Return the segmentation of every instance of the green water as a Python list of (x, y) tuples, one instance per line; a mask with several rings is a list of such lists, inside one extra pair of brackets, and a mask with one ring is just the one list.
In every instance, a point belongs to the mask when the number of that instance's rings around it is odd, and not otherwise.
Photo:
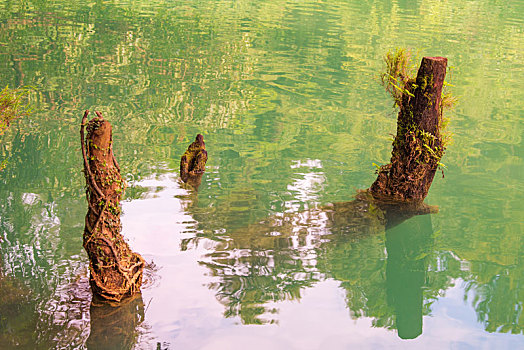
[[(524, 3), (520, 1), (177, 1), (0, 1), (0, 86), (34, 86), (32, 116), (18, 120), (0, 138), (0, 160), (8, 159), (7, 167), (0, 172), (0, 348), (35, 348), (188, 349), (505, 348), (524, 348), (524, 254), (523, 227)], [(448, 114), (453, 141), (443, 159), (448, 169), (435, 179), (426, 202), (440, 208), (439, 213), (384, 224), (366, 214), (375, 210), (353, 201), (356, 191), (369, 187), (375, 178), (373, 163), (388, 163), (396, 113), (378, 78), (384, 53), (397, 46), (416, 48), (423, 56), (447, 56), (451, 68), (447, 76), (460, 103)], [(142, 295), (117, 309), (93, 305), (87, 279), (87, 258), (81, 245), (86, 207), (78, 127), (84, 109), (100, 110), (114, 125), (115, 152), (129, 184), (123, 208), (123, 232), (132, 247), (149, 262)], [(178, 174), (179, 158), (198, 132), (204, 134), (210, 159), (198, 192), (180, 183)]]

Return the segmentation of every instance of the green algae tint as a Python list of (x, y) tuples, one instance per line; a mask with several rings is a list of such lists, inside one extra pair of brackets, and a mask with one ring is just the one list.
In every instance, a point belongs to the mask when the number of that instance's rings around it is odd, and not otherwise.
[[(0, 1), (0, 87), (35, 86), (31, 116), (16, 119), (0, 138), (0, 160), (9, 159), (0, 175), (0, 348), (19, 348), (212, 349), (481, 348), (512, 349), (524, 347), (522, 306), (524, 299), (523, 218), (522, 61), (524, 42), (522, 1), (381, 1), (377, 2), (201, 1)], [(396, 47), (412, 47), (423, 56), (444, 56), (452, 68), (446, 78), (459, 101), (454, 111), (444, 113), (453, 140), (441, 161), (447, 165), (444, 179), (437, 174), (425, 203), (439, 207), (439, 213), (409, 217), (390, 217), (372, 202), (356, 199), (357, 191), (369, 188), (376, 177), (374, 164), (386, 164), (390, 159), (397, 114), (380, 82), (384, 54)], [(88, 282), (88, 261), (81, 244), (87, 208), (78, 131), (84, 109), (98, 110), (113, 124), (114, 151), (128, 185), (123, 203), (122, 231), (133, 251), (140, 253), (147, 263), (142, 294), (115, 309), (92, 300)], [(180, 158), (199, 132), (205, 137), (208, 160), (198, 191), (179, 180)]]

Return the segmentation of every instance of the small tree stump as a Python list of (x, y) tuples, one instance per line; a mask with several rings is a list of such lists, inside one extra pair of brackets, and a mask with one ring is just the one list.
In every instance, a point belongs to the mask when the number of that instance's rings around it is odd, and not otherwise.
[[(86, 182), (86, 193), (88, 206), (83, 237), (83, 245), (89, 257), (90, 283), (93, 293), (104, 300), (119, 302), (125, 297), (130, 296), (140, 291), (144, 261), (140, 255), (132, 251), (121, 234), (120, 209), (120, 200), (126, 185), (120, 174), (120, 170), (112, 150), (112, 128), (110, 123), (104, 119), (100, 113), (96, 112), (97, 116), (87, 123), (87, 117), (90, 112), (86, 110), (82, 120), (80, 132)], [(84, 126), (87, 130), (87, 139), (84, 141)]]
[[(202, 134), (197, 134), (195, 141), (190, 145), (181, 158), (180, 165), (180, 174), (182, 181), (187, 182), (193, 180), (200, 179), (205, 170), (205, 166), (207, 161), (207, 152), (205, 149), (205, 145)], [(195, 181), (199, 184), (201, 181)]]
[(442, 109), (441, 105), (443, 84), (446, 72), (447, 59), (442, 57), (424, 57), (415, 80), (410, 80), (405, 84), (397, 122), (397, 134), (393, 144), (392, 158), (389, 164), (381, 167), (377, 178), (370, 188), (370, 192), (375, 198), (399, 201), (422, 201), (427, 195), (444, 150), (442, 139), (440, 132), (442, 124)]

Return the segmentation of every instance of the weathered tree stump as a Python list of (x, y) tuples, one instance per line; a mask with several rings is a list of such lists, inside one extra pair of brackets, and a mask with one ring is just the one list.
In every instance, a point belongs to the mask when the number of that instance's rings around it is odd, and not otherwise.
[(399, 201), (422, 201), (426, 196), (430, 187), (444, 151), (444, 147), (440, 131), (442, 124), (442, 90), (446, 71), (447, 59), (442, 57), (424, 57), (415, 80), (410, 80), (400, 88), (403, 89), (397, 124), (397, 134), (393, 143), (393, 149), (390, 164), (381, 167), (377, 178), (370, 188), (370, 192), (375, 198)]
[[(120, 174), (120, 170), (113, 153), (112, 142), (112, 128), (110, 123), (104, 119), (100, 113), (96, 112), (97, 116), (87, 123), (87, 117), (90, 112), (86, 110), (82, 120), (80, 132), (86, 182), (86, 194), (88, 206), (83, 237), (83, 245), (89, 257), (90, 283), (93, 293), (104, 300), (120, 302), (124, 297), (130, 296), (140, 291), (144, 261), (140, 255), (132, 251), (121, 234), (120, 209), (120, 200), (126, 185)], [(87, 139), (84, 139), (84, 126), (87, 130)]]
[(207, 152), (205, 149), (205, 145), (202, 134), (197, 134), (195, 141), (190, 145), (181, 158), (180, 165), (180, 175), (183, 182), (187, 182), (194, 183), (197, 188), (200, 183), (201, 177), (205, 170), (205, 166), (207, 161)]

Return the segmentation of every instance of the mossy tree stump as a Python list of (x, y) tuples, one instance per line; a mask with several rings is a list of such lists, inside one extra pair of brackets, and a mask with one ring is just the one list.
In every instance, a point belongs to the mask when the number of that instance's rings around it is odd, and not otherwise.
[[(83, 245), (89, 257), (90, 283), (93, 293), (104, 300), (117, 302), (140, 291), (144, 261), (140, 255), (132, 251), (121, 234), (120, 209), (120, 200), (125, 188), (125, 181), (121, 178), (119, 166), (113, 154), (112, 141), (112, 128), (110, 123), (104, 119), (100, 113), (96, 112), (97, 116), (87, 123), (87, 117), (90, 112), (86, 110), (82, 120), (80, 132), (86, 182), (86, 193), (88, 206), (83, 237)], [(87, 138), (84, 140), (84, 126), (87, 130)]]
[(207, 160), (208, 157), (203, 137), (201, 134), (197, 134), (194, 142), (190, 144), (188, 148), (185, 152), (181, 158), (180, 165), (180, 175), (183, 182), (190, 183), (198, 187), (203, 173), (204, 173)]
[(390, 163), (381, 167), (377, 178), (370, 188), (370, 193), (376, 198), (403, 202), (412, 201), (423, 201), (428, 192), (444, 151), (444, 146), (441, 133), (442, 121), (442, 91), (447, 65), (447, 59), (442, 57), (423, 57), (416, 79), (409, 80), (401, 86), (396, 88), (402, 91), (398, 104), (400, 108), (397, 123), (397, 132), (393, 145), (392, 157)]

